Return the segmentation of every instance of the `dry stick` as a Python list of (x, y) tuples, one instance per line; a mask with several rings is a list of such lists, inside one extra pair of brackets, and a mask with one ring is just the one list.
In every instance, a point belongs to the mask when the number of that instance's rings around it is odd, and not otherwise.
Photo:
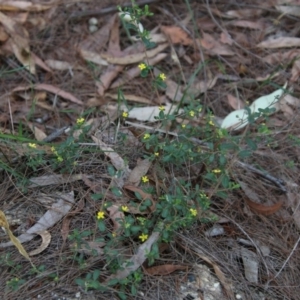
[(298, 245), (300, 240), (300, 235), (299, 237), (293, 248), (291, 252), (284, 263), (280, 269), (274, 277), (274, 278), (268, 281), (268, 283), (267, 283), (265, 288), (267, 288), (268, 285), (270, 281), (276, 279), (282, 271), (286, 265), (287, 263), (288, 262), (295, 251)]
[(14, 126), (13, 118), (12, 113), (10, 98), (9, 96), (8, 99), (8, 103), (10, 118), (11, 123), (12, 127), (12, 131), (13, 135), (15, 135)]
[(69, 126), (65, 126), (55, 131), (49, 135), (45, 138), (44, 137), (43, 142), (50, 142), (57, 138), (58, 137), (65, 132), (68, 127)]
[(283, 180), (276, 178), (271, 175), (256, 168), (252, 166), (242, 162), (238, 161), (236, 161), (236, 164), (240, 166), (245, 169), (248, 169), (253, 172), (261, 176), (274, 183), (285, 193), (287, 193), (287, 189), (283, 186), (284, 182)]
[[(273, 176), (250, 165), (237, 160), (235, 162), (236, 165), (249, 170), (263, 177), (269, 181), (274, 183), (285, 193), (287, 193), (287, 189), (284, 186), (284, 181)], [(149, 130), (155, 132), (159, 132), (164, 134), (168, 134), (177, 137), (179, 137), (177, 133), (168, 131), (161, 129), (155, 128), (141, 124), (137, 124), (132, 122), (127, 121), (124, 123), (133, 126), (137, 128), (141, 128)], [(208, 143), (205, 142), (201, 140), (194, 138), (188, 138), (184, 136), (181, 137), (184, 137), (190, 141), (208, 148)]]
[[(99, 16), (107, 14), (112, 13), (118, 12), (119, 10), (117, 6), (113, 6), (98, 10), (92, 10), (76, 13), (75, 14), (70, 16), (70, 19), (75, 19), (84, 17)], [(140, 6), (143, 5), (154, 3), (160, 1), (158, 0), (144, 0), (136, 3), (136, 5)], [(122, 8), (127, 7), (131, 7), (132, 5), (132, 3), (126, 3), (119, 6)]]

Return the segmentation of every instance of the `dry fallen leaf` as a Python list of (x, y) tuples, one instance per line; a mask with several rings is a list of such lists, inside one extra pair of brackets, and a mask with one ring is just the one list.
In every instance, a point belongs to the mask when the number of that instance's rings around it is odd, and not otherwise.
[(140, 188), (136, 187), (137, 186), (124, 185), (124, 189), (126, 189), (139, 194), (141, 196), (142, 200), (142, 201), (138, 207), (137, 208), (133, 207), (129, 207), (129, 211), (132, 213), (141, 214), (148, 213), (148, 211), (142, 212), (141, 212), (139, 208), (143, 203), (143, 201), (147, 200), (147, 199), (151, 201), (152, 203), (151, 207), (149, 207), (149, 209), (152, 213), (155, 209), (155, 203), (153, 199), (152, 195), (145, 192)]
[(129, 169), (127, 165), (125, 163), (122, 157), (117, 153), (110, 147), (105, 143), (99, 139), (93, 136), (92, 137), (93, 141), (97, 144), (107, 157), (109, 157), (113, 165), (118, 171), (121, 170), (125, 171), (129, 173)]
[(275, 213), (276, 212), (280, 209), (283, 203), (281, 200), (273, 205), (267, 206), (253, 201), (248, 198), (245, 198), (245, 200), (248, 205), (253, 212), (267, 216), (268, 216)]
[(197, 82), (195, 82), (190, 86), (186, 92), (186, 93), (191, 94), (195, 97), (199, 96), (200, 94), (204, 93), (208, 90), (213, 88), (215, 85), (218, 79), (218, 76), (213, 77), (215, 78), (209, 78), (209, 79)]
[(144, 272), (148, 275), (154, 276), (155, 275), (162, 275), (162, 276), (170, 274), (178, 270), (187, 270), (187, 266), (179, 265), (165, 264), (167, 265), (162, 265), (148, 268), (144, 269)]
[(45, 231), (36, 232), (36, 234), (40, 235), (42, 239), (42, 243), (41, 244), (38, 248), (34, 250), (29, 253), (29, 256), (33, 256), (39, 254), (45, 250), (49, 245), (51, 241), (51, 235), (47, 230), (43, 230)]
[(170, 79), (167, 79), (166, 82), (167, 87), (165, 92), (168, 98), (173, 101), (178, 102), (183, 98), (182, 87), (174, 81)]
[(161, 31), (170, 39), (171, 43), (175, 44), (179, 44), (187, 46), (188, 45), (192, 45), (193, 43), (193, 41), (183, 29), (177, 26), (161, 26)]
[[(133, 94), (123, 94), (126, 101), (130, 101), (138, 103), (148, 104), (152, 104), (154, 102), (142, 96), (138, 96)], [(115, 100), (119, 100), (120, 97), (119, 94), (117, 94), (105, 93), (105, 97), (109, 97)]]
[[(39, 219), (37, 223), (30, 228), (24, 233), (19, 236), (18, 239), (20, 243), (28, 242), (34, 238), (36, 233), (46, 230), (51, 227), (55, 225), (64, 216), (68, 213), (74, 203), (74, 191), (66, 194), (61, 193), (56, 196), (59, 197), (57, 202), (53, 204), (51, 208)], [(5, 243), (0, 243), (0, 248), (5, 248), (13, 245), (12, 241)]]
[[(105, 91), (110, 87), (110, 85), (114, 79), (118, 76), (120, 72), (122, 72), (125, 67), (125, 65), (109, 65), (107, 69), (101, 75), (98, 82), (96, 84), (98, 88), (98, 95), (103, 96)], [(129, 55), (137, 53), (144, 51), (144, 45), (140, 43), (137, 45), (133, 45), (128, 47), (118, 55), (120, 57)]]
[(54, 185), (59, 185), (76, 181), (81, 180), (84, 175), (84, 174), (65, 175), (63, 174), (54, 174), (52, 175), (46, 175), (37, 177), (33, 177), (29, 179), (30, 184), (27, 188), (32, 188), (45, 186)]
[(138, 247), (136, 254), (131, 257), (131, 258), (124, 262), (120, 269), (114, 274), (109, 276), (105, 281), (105, 283), (109, 282), (111, 280), (116, 279), (120, 279), (118, 280), (125, 278), (131, 274), (135, 271), (146, 261), (149, 252), (150, 253), (151, 252), (151, 248), (154, 243), (159, 239), (160, 233), (156, 232), (153, 232), (146, 242), (145, 242)]
[(36, 53), (31, 52), (31, 56), (35, 64), (40, 67), (47, 72), (48, 72), (52, 74), (53, 74), (53, 72), (42, 59), (35, 54)]
[(125, 55), (118, 57), (114, 57), (109, 54), (101, 54), (101, 57), (105, 59), (108, 63), (112, 64), (121, 65), (126, 65), (135, 63), (139, 63), (147, 58), (151, 58), (155, 56), (164, 50), (169, 46), (167, 42), (163, 44), (159, 45), (155, 48), (147, 51), (146, 52), (144, 51), (140, 53)]
[(36, 4), (29, 1), (2, 1), (2, 3), (0, 3), (0, 10), (5, 11), (23, 11), (38, 12), (47, 10), (51, 8), (54, 4), (55, 3), (47, 4), (49, 5)]
[[(132, 110), (128, 111), (128, 117), (131, 118), (136, 119), (140, 121), (144, 121), (153, 122), (157, 121), (156, 117), (158, 117), (161, 110), (160, 111), (160, 106), (150, 106), (146, 107), (134, 107)], [(177, 107), (176, 106), (169, 103), (163, 106), (165, 107), (164, 113), (167, 115), (167, 114), (171, 114), (176, 111)], [(178, 113), (182, 113), (183, 111), (181, 108)]]
[(245, 18), (251, 18), (259, 16), (263, 14), (264, 12), (264, 10), (260, 9), (243, 9), (239, 10), (234, 10), (228, 11), (225, 13), (227, 17), (228, 16), (234, 18), (240, 18), (238, 19)]
[(34, 85), (30, 85), (25, 87), (18, 87), (12, 90), (15, 92), (22, 91), (30, 89), (40, 90), (44, 90), (52, 93), (63, 98), (80, 105), (83, 105), (83, 102), (74, 96), (70, 93), (63, 90), (55, 86), (47, 84), (38, 84)]
[(34, 134), (36, 140), (39, 141), (43, 141), (47, 136), (42, 130), (37, 127), (32, 123), (30, 122), (26, 122), (27, 125), (31, 130)]
[(86, 241), (84, 240), (81, 244), (79, 248), (78, 245), (74, 244), (72, 245), (75, 251), (89, 256), (93, 256), (97, 255), (98, 260), (100, 256), (104, 254), (104, 250), (102, 249), (105, 245), (107, 243), (102, 242), (90, 241)]
[(142, 176), (146, 175), (152, 163), (152, 162), (147, 159), (143, 159), (145, 160), (140, 160), (137, 164), (137, 165), (131, 172), (128, 179), (128, 183), (125, 184), (136, 186), (138, 186), (141, 180)]
[(295, 58), (300, 56), (300, 50), (298, 49), (293, 49), (289, 50), (273, 53), (263, 57), (263, 61), (267, 63), (272, 65), (279, 64), (285, 64), (290, 62)]
[(292, 67), (291, 74), (292, 72), (291, 82), (297, 82), (299, 80), (300, 70), (300, 59), (296, 60), (295, 60)]
[(232, 56), (236, 54), (226, 45), (225, 45), (218, 41), (211, 35), (203, 32), (202, 37), (200, 40), (200, 43), (203, 48), (210, 51), (207, 51), (207, 54), (210, 55), (215, 55)]
[(238, 27), (251, 29), (256, 30), (264, 30), (264, 29), (266, 26), (267, 25), (263, 22), (259, 21), (259, 20), (255, 22), (244, 20), (238, 20), (230, 22), (230, 25)]
[(10, 38), (7, 42), (11, 48), (13, 52), (17, 58), (30, 73), (34, 74), (36, 73), (34, 62), (31, 55), (29, 44), (29, 35), (25, 28), (11, 18), (0, 12), (0, 21), (4, 27)]
[[(124, 72), (124, 76), (123, 77), (116, 80), (115, 81), (110, 87), (113, 89), (113, 88), (117, 88), (123, 85), (124, 83), (129, 82), (134, 78), (140, 76), (140, 72), (141, 72), (137, 65), (134, 67), (129, 69)], [(164, 59), (168, 56), (166, 53), (159, 53), (159, 54), (153, 57), (148, 60), (149, 65), (153, 66), (155, 65)]]
[(227, 94), (227, 99), (229, 104), (233, 109), (238, 110), (244, 108), (245, 106), (244, 102), (242, 101), (238, 98), (230, 94)]
[(278, 37), (280, 38), (276, 38), (264, 41), (258, 44), (257, 47), (262, 48), (266, 48), (270, 49), (277, 48), (286, 48), (299, 47), (300, 45), (300, 38), (292, 37)]
[(247, 248), (241, 247), (240, 252), (241, 257), (243, 262), (245, 278), (250, 282), (253, 283), (257, 283), (258, 281), (258, 275), (259, 263), (257, 254), (252, 251), (248, 250)]
[(45, 60), (45, 62), (51, 69), (56, 70), (69, 70), (73, 68), (73, 67), (70, 63), (63, 61), (56, 60), (52, 59), (47, 59), (49, 60)]
[(110, 220), (111, 219), (114, 225), (114, 233), (118, 234), (122, 233), (120, 232), (122, 229), (122, 223), (125, 217), (124, 213), (121, 211), (120, 206), (115, 205), (111, 205), (107, 210), (109, 211)]
[(224, 44), (232, 45), (233, 43), (233, 41), (230, 35), (227, 31), (223, 31), (220, 36), (220, 41)]
[(104, 66), (108, 66), (109, 64), (100, 54), (90, 51), (83, 49), (79, 49), (79, 52), (84, 59), (88, 61), (92, 62), (98, 65)]
[(28, 254), (20, 242), (13, 234), (10, 229), (9, 224), (3, 211), (0, 210), (0, 227), (3, 227), (8, 235), (11, 241), (11, 245), (13, 244), (19, 251), (21, 255), (22, 255), (33, 265), (30, 258)]

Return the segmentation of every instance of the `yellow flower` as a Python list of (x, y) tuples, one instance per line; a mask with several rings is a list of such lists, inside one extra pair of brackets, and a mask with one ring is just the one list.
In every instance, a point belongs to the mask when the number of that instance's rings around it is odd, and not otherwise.
[(166, 77), (164, 73), (160, 73), (162, 74), (159, 74), (159, 78), (163, 81), (167, 80), (166, 79)]
[(97, 219), (100, 220), (105, 218), (104, 214), (106, 214), (102, 211), (99, 211), (97, 214)]
[(198, 213), (196, 209), (190, 208), (190, 211), (191, 215), (195, 217), (195, 215), (196, 217)]
[(143, 176), (142, 179), (143, 183), (145, 183), (149, 182), (149, 178), (147, 176)]
[(122, 114), (123, 119), (124, 118), (127, 118), (128, 116), (128, 112), (124, 111)]
[(148, 235), (143, 233), (143, 234), (139, 236), (139, 239), (143, 242), (147, 240), (148, 239)]
[(57, 160), (58, 162), (62, 162), (63, 160), (64, 159), (60, 156), (57, 156)]
[(143, 63), (142, 63), (138, 65), (138, 67), (141, 71), (147, 68), (147, 66)]
[(190, 116), (193, 117), (195, 116), (195, 112), (191, 110), (189, 113)]
[(150, 134), (148, 133), (144, 134), (144, 138), (143, 136), (144, 140), (145, 140), (150, 138)]
[(159, 156), (159, 152), (155, 152), (154, 154), (157, 158)]
[(212, 172), (216, 174), (221, 173), (221, 170), (219, 169), (213, 169)]
[(187, 126), (184, 124), (182, 124), (181, 127), (184, 128)]
[(204, 193), (200, 192), (200, 197), (207, 199), (208, 199), (207, 195)]
[(208, 123), (209, 125), (214, 126), (215, 126), (215, 125), (211, 119)]
[(35, 143), (29, 143), (29, 147), (32, 148), (36, 148), (37, 147)]
[(122, 206), (121, 208), (123, 212), (128, 212), (129, 210), (127, 206)]
[(85, 119), (83, 118), (78, 118), (76, 121), (77, 125), (82, 125), (84, 123)]
[(140, 223), (141, 225), (145, 225), (144, 224), (146, 220), (146, 218), (141, 217), (137, 217), (137, 219)]
[(218, 129), (217, 132), (218, 137), (221, 138), (224, 136), (224, 135), (221, 129)]
[(165, 109), (165, 107), (161, 105), (160, 107), (159, 105), (159, 111), (164, 111)]
[(112, 234), (113, 239), (114, 238), (118, 235), (114, 232)]

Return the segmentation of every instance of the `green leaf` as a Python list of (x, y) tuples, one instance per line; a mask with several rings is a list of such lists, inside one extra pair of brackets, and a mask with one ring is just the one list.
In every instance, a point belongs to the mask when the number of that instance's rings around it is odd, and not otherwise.
[(131, 293), (132, 295), (136, 295), (137, 294), (137, 290), (135, 286), (136, 285), (131, 285)]
[(104, 232), (106, 229), (105, 223), (103, 221), (99, 221), (98, 223), (98, 227), (100, 231), (100, 232)]
[(108, 167), (108, 172), (111, 177), (115, 176), (116, 173), (114, 167), (110, 165)]
[(233, 143), (222, 143), (220, 146), (220, 150), (233, 150), (237, 149), (237, 145)]
[(118, 197), (121, 197), (122, 196), (122, 192), (120, 191), (121, 190), (116, 187), (112, 187), (111, 190), (114, 195)]
[(141, 231), (142, 229), (142, 227), (137, 225), (135, 226), (131, 226), (131, 228), (130, 228), (132, 233), (137, 233)]
[(257, 150), (257, 145), (252, 139), (248, 138), (245, 139), (247, 144), (250, 148), (250, 149), (254, 151)]
[(246, 158), (251, 156), (252, 152), (253, 151), (247, 150), (241, 150), (238, 154), (240, 158)]
[(97, 280), (99, 278), (100, 274), (100, 270), (96, 269), (97, 270), (94, 270), (93, 274), (92, 278), (93, 276), (93, 280)]
[(229, 186), (229, 181), (230, 183), (229, 178), (227, 175), (223, 174), (222, 178), (221, 183), (224, 188), (228, 188)]
[(144, 202), (144, 206), (149, 207), (152, 205), (152, 201), (150, 199), (146, 199)]
[(223, 166), (227, 163), (227, 161), (226, 157), (222, 154), (221, 154), (219, 159), (220, 165), (224, 165)]
[(140, 212), (145, 212), (143, 211), (147, 210), (147, 207), (146, 207), (142, 205), (139, 207)]
[(101, 200), (103, 198), (103, 194), (101, 194), (95, 193), (97, 194), (93, 194), (92, 193), (91, 198), (96, 201), (98, 200)]

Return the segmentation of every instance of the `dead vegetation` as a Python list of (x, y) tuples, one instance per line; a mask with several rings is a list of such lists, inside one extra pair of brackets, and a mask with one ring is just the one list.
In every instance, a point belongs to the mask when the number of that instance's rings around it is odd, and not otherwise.
[[(43, 268), (33, 274), (31, 264), (20, 255), (5, 233), (0, 233), (0, 299), (116, 299), (121, 287), (129, 299), (299, 299), (300, 289), (298, 279), (300, 275), (299, 232), (300, 225), (299, 196), (299, 164), (300, 128), (299, 113), (300, 1), (264, 1), (147, 1), (154, 16), (141, 19), (157, 47), (148, 50), (140, 41), (132, 41), (121, 23), (115, 5), (124, 5), (125, 1), (0, 1), (0, 97), (1, 213), (0, 224), (17, 236), (35, 266)], [(104, 223), (109, 234), (126, 235), (119, 222), (127, 215), (151, 219), (164, 192), (177, 187), (174, 179), (188, 178), (193, 188), (198, 184), (209, 197), (211, 205), (208, 213), (190, 228), (178, 230), (170, 243), (159, 243), (159, 258), (150, 267), (147, 254), (162, 234), (152, 231), (143, 243), (133, 238), (119, 240), (110, 248), (126, 260), (122, 269), (111, 270), (107, 268), (109, 254), (104, 251), (109, 239), (97, 229), (97, 212), (104, 210), (102, 201), (92, 197), (101, 194), (111, 206), (106, 210)], [(225, 199), (218, 194), (221, 183), (211, 186), (204, 184), (204, 174), (215, 161), (196, 165), (189, 161), (179, 166), (170, 162), (164, 165), (145, 159), (144, 155), (150, 153), (142, 139), (147, 132), (161, 132), (159, 143), (168, 138), (179, 140), (179, 126), (203, 127), (211, 121), (215, 128), (228, 128), (229, 135), (220, 139), (220, 145), (239, 137), (239, 148), (252, 153), (243, 159), (230, 150), (227, 156), (226, 172), (239, 187), (227, 192)], [(87, 292), (75, 281), (99, 269), (97, 283), (105, 284), (112, 279), (125, 279), (132, 271), (141, 270), (144, 277), (138, 284), (138, 295), (131, 295), (131, 281), (125, 288), (120, 284), (111, 286), (104, 292), (97, 286)], [(145, 62), (154, 67), (152, 76), (166, 75), (166, 89), (155, 92), (150, 77), (143, 78), (138, 64)], [(229, 113), (246, 115), (248, 106), (253, 113), (271, 106), (273, 110), (265, 119), (254, 117), (252, 123), (228, 120)], [(171, 113), (178, 108), (176, 119), (162, 126), (154, 117), (159, 115), (162, 106)], [(70, 137), (77, 141), (83, 129), (78, 122), (82, 116), (89, 127), (85, 140), (72, 145)], [(204, 106), (201, 113), (186, 118), (182, 116), (191, 103)], [(207, 145), (199, 135), (188, 140), (207, 152)], [(265, 98), (275, 91), (278, 98), (274, 104)], [(152, 193), (144, 189), (141, 180), (145, 175), (147, 188), (152, 188)], [(151, 201), (143, 213), (139, 206), (147, 200)], [(69, 153), (69, 158), (59, 163), (59, 158)]]

